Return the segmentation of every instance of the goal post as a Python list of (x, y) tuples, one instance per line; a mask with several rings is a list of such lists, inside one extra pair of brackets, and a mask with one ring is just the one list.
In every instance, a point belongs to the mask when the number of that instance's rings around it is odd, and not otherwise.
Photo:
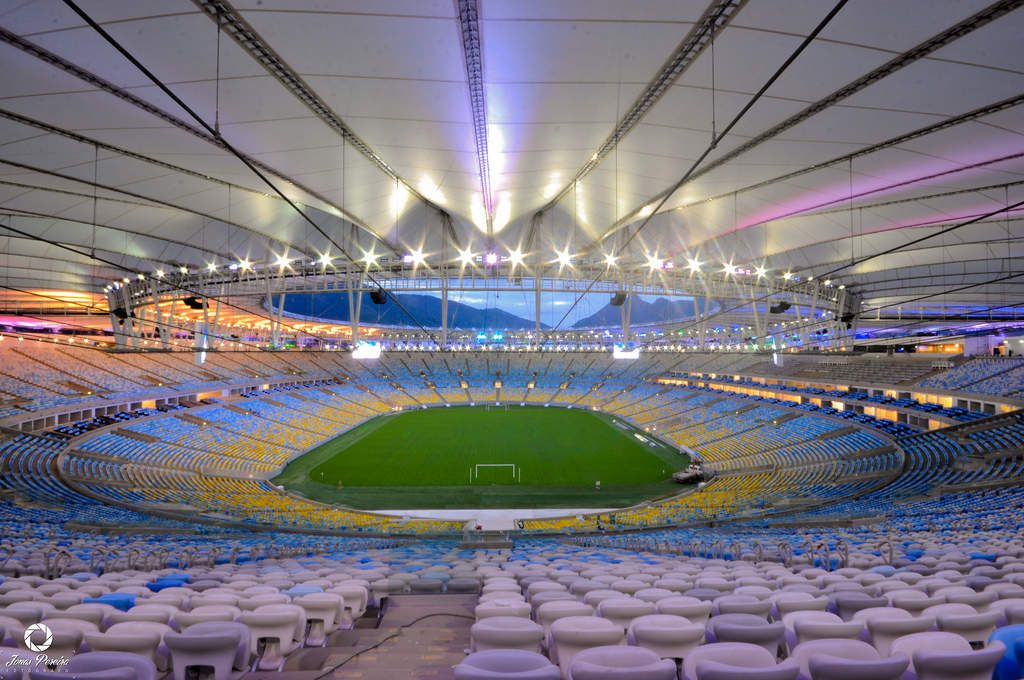
[(518, 465), (514, 463), (481, 463), (473, 465), (470, 475), (470, 483), (499, 483), (503, 484), (514, 483), (519, 483), (521, 480), (521, 471)]

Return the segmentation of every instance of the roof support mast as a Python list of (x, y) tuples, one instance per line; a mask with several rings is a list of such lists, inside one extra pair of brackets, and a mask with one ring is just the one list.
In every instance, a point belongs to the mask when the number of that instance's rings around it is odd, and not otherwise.
[(487, 246), (489, 250), (493, 250), (493, 226), (494, 208), (490, 172), (486, 99), (483, 75), (479, 19), (479, 6), (477, 0), (457, 0), (457, 9), (467, 74), (467, 83), (469, 91), (482, 201), (486, 223)]

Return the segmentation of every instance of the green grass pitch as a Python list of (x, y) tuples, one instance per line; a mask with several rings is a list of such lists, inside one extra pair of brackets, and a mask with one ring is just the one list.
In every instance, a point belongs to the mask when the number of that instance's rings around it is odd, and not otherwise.
[[(681, 490), (670, 478), (672, 473), (690, 463), (688, 457), (660, 442), (638, 440), (635, 428), (612, 416), (581, 409), (493, 406), (434, 408), (380, 416), (361, 425), (289, 463), (272, 482), (315, 500), (367, 509), (539, 507), (619, 507)], [(473, 469), (477, 464), (516, 464), (516, 476), (508, 467)]]

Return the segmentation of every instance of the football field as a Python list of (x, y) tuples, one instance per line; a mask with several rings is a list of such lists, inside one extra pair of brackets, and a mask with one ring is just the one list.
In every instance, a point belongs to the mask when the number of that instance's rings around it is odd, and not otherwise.
[(577, 507), (616, 507), (681, 490), (670, 478), (673, 472), (688, 465), (689, 458), (612, 416), (583, 409), (489, 406), (420, 409), (376, 417), (291, 462), (273, 482), (312, 499), (367, 509)]

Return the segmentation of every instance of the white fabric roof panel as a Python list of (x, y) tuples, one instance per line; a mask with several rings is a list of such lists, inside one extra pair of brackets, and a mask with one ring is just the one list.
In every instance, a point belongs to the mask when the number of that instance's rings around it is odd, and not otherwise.
[[(697, 177), (680, 188), (632, 241), (632, 259), (654, 252), (748, 262), (818, 274), (850, 252), (869, 255), (936, 228), (1021, 200), (1020, 186), (1000, 187), (1024, 178), (1024, 112), (1019, 105), (838, 164), (805, 170), (1024, 92), (1023, 11), (1019, 7), (960, 36), (705, 173), (703, 168), (833, 92), (996, 2), (981, 0), (861, 0), (848, 3), (700, 166)], [(333, 239), (349, 238), (342, 212), (400, 248), (439, 248), (442, 210), (450, 212), (461, 240), (482, 249), (486, 230), (467, 68), (457, 3), (439, 0), (238, 0), (230, 4), (261, 40), (369, 150), (370, 160), (315, 113), (226, 32), (217, 40), (217, 27), (199, 3), (186, 0), (80, 1), (81, 7), (148, 68), (241, 152), (277, 171), (272, 181), (302, 205)], [(614, 0), (478, 0), (495, 246), (513, 248), (523, 240), (534, 212), (569, 187), (545, 217), (535, 247), (581, 250), (623, 225), (638, 226), (661, 193), (677, 181), (712, 140), (712, 102), (719, 132), (832, 7), (813, 0), (749, 0), (732, 15), (714, 43), (714, 84), (711, 49), (705, 49), (573, 190), (571, 183), (710, 6), (711, 0), (625, 3)], [(38, 122), (31, 126), (0, 117), (0, 183), (0, 213), (34, 213), (55, 218), (17, 217), (19, 227), (81, 246), (92, 233), (92, 193), (97, 192), (98, 246), (152, 269), (173, 259), (200, 266), (207, 257), (272, 259), (279, 251), (321, 253), (330, 245), (229, 152), (4, 41), (0, 41), (0, 108)], [(201, 126), (62, 3), (0, 0), (0, 26), (196, 128)], [(878, 283), (868, 293), (878, 299), (897, 298), (901, 271), (961, 266), (1001, 239), (995, 217), (901, 255), (875, 259), (859, 271)], [(70, 273), (75, 284), (95, 291), (110, 273), (100, 266)], [(346, 245), (358, 255), (373, 242), (365, 233)], [(91, 139), (141, 156), (133, 159), (108, 149), (94, 150)], [(47, 246), (49, 255), (74, 263), (81, 257)], [(82, 142), (45, 131), (48, 125), (83, 136)], [(67, 175), (75, 181), (17, 167), (12, 162)], [(9, 239), (6, 264), (25, 239)], [(1020, 236), (1020, 219), (1007, 221), (1012, 238)], [(601, 249), (614, 248), (622, 239), (609, 236)], [(857, 231), (850, 240), (850, 207)]]

